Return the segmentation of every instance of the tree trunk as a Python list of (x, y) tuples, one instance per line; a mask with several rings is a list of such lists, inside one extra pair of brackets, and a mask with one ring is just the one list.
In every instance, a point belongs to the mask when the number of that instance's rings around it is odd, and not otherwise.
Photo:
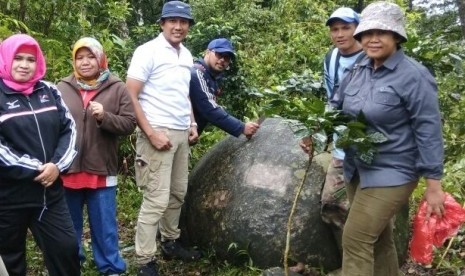
[(458, 12), (460, 20), (462, 34), (462, 38), (465, 38), (465, 0), (456, 0), (456, 3), (458, 8)]
[(363, 11), (364, 5), (364, 1), (362, 0), (358, 0), (357, 7), (357, 12), (361, 13), (362, 9)]
[(43, 33), (46, 37), (49, 34), (50, 30), (50, 28), (55, 18), (56, 12), (60, 10), (62, 10), (57, 8), (56, 1), (55, 3), (51, 2), (53, 3), (50, 3), (50, 7), (48, 11), (48, 13), (47, 20), (44, 21), (43, 26)]
[(23, 22), (25, 21), (26, 11), (26, 5), (25, 0), (20, 0), (19, 3), (19, 12), (18, 17), (19, 17), (18, 19)]

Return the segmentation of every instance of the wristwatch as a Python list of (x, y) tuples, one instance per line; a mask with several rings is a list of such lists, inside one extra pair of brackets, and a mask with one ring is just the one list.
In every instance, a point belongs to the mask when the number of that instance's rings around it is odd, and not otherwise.
[(194, 122), (189, 125), (192, 127), (198, 127), (198, 124), (195, 122)]

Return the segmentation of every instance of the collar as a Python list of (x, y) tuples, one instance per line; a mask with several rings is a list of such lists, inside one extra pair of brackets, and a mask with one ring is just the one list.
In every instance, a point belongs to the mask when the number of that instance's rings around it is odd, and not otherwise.
[[(6, 94), (18, 94), (23, 95), (17, 91), (16, 91), (8, 86), (4, 83), (3, 79), (0, 78), (0, 91), (2, 91)], [(29, 96), (33, 93), (38, 89), (42, 87), (43, 85), (44, 84), (40, 81), (37, 81), (33, 87), (33, 91), (32, 93), (27, 96)]]
[(213, 79), (217, 81), (223, 78), (224, 74), (222, 73), (215, 75), (207, 64), (206, 64), (204, 59), (202, 58), (200, 58), (194, 61), (194, 66), (200, 66), (202, 69), (202, 71), (207, 72), (210, 76)]
[(363, 50), (364, 49), (361, 49), (357, 50), (354, 52), (347, 54), (342, 54), (339, 50), (340, 55), (345, 58), (349, 58), (362, 52)]
[(406, 57), (402, 48), (399, 48), (396, 52), (387, 59), (383, 64), (383, 66), (391, 70), (394, 70), (397, 65)]
[[(164, 47), (172, 49), (176, 51), (178, 51), (178, 49), (174, 47), (169, 43), (165, 37), (164, 38), (163, 32), (160, 32), (157, 38), (160, 39), (160, 40)], [(179, 52), (183, 51), (184, 46), (183, 45), (181, 42), (179, 45)]]
[[(107, 89), (110, 86), (119, 81), (119, 79), (113, 76), (115, 75), (111, 74), (109, 76), (102, 84), (96, 91), (99, 91)], [(71, 86), (76, 90), (78, 91), (82, 88), (78, 85), (76, 77), (75, 78), (74, 74), (71, 74), (66, 77), (60, 80), (64, 82), (64, 83), (68, 83)]]
[[(381, 67), (384, 67), (390, 70), (394, 70), (397, 65), (406, 57), (402, 48), (399, 48), (398, 50), (387, 59), (386, 59)], [(362, 60), (359, 64), (361, 65), (359, 66), (372, 66), (372, 58), (367, 57)]]

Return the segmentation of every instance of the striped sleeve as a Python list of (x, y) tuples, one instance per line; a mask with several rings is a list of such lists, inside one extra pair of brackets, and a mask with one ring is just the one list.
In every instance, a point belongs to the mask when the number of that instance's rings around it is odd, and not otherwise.
[(47, 83), (52, 92), (52, 93), (56, 100), (59, 116), (61, 121), (60, 136), (57, 147), (51, 160), (52, 163), (56, 164), (56, 165), (61, 173), (70, 167), (77, 153), (75, 149), (76, 137), (76, 127), (75, 122), (68, 108), (62, 98), (61, 93), (54, 85)]

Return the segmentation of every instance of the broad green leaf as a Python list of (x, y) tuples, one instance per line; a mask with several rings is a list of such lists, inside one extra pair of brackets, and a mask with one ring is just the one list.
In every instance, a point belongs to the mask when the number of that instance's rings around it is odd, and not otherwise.
[(374, 143), (382, 143), (387, 141), (387, 137), (385, 137), (382, 133), (378, 132), (376, 132), (368, 134), (368, 138), (369, 137), (371, 142)]

